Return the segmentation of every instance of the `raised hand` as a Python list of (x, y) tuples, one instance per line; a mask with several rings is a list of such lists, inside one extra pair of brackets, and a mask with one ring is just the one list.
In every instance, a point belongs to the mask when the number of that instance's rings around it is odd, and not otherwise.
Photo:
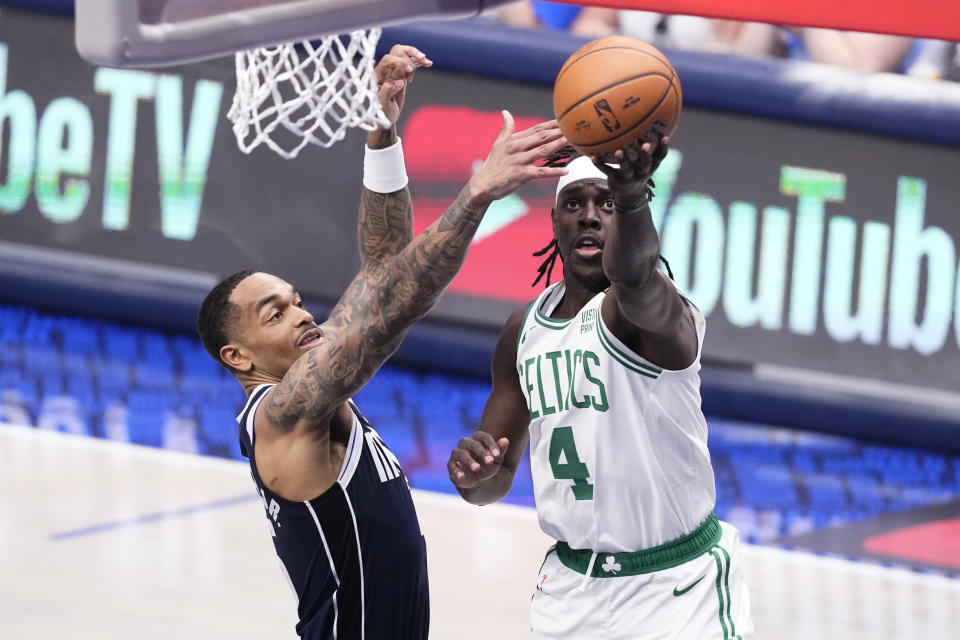
[(457, 446), (451, 453), (448, 463), (448, 471), (451, 481), (457, 486), (464, 489), (468, 489), (496, 475), (501, 467), (510, 441), (506, 438), (501, 438), (496, 442), (490, 434), (483, 431), (477, 431), (468, 438), (461, 439)]
[(473, 175), (467, 185), (471, 202), (475, 204), (486, 205), (511, 193), (533, 179), (558, 178), (567, 172), (566, 168), (539, 166), (538, 161), (566, 145), (568, 141), (563, 137), (556, 120), (544, 122), (516, 133), (513, 116), (505, 109), (502, 113), (504, 123), (485, 161)]
[[(659, 141), (653, 143), (641, 139), (623, 149), (617, 151), (610, 157), (601, 158), (597, 156), (591, 157), (595, 165), (607, 175), (609, 187), (613, 193), (616, 204), (621, 210), (634, 210), (644, 205), (647, 200), (646, 192), (648, 182), (668, 152), (669, 137), (658, 136)], [(613, 167), (608, 163), (619, 164)]]
[(385, 115), (391, 124), (396, 124), (404, 104), (406, 87), (412, 82), (415, 69), (422, 67), (430, 67), (433, 63), (424, 54), (414, 47), (400, 44), (393, 46), (389, 53), (383, 56), (375, 68), (378, 87), (378, 97)]

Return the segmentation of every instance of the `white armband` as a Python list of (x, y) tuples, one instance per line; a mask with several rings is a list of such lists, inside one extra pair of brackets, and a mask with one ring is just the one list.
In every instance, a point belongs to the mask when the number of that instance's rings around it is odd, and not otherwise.
[(398, 191), (407, 186), (408, 178), (405, 167), (403, 151), (399, 137), (394, 144), (386, 148), (380, 149), (371, 149), (368, 145), (365, 149), (363, 186), (371, 191), (379, 193), (390, 193)]

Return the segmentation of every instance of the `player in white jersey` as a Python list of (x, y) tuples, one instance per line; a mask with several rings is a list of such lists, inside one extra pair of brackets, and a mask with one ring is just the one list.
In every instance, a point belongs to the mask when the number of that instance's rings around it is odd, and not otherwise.
[(543, 530), (557, 540), (541, 567), (532, 601), (532, 634), (534, 638), (593, 639), (728, 639), (752, 637), (749, 600), (740, 569), (738, 532), (714, 515), (715, 485), (707, 444), (707, 424), (700, 408), (699, 374), (705, 318), (659, 269), (659, 240), (649, 211), (650, 177), (666, 153), (667, 138), (654, 145), (647, 141), (618, 153), (620, 165), (597, 164), (582, 156), (570, 161), (558, 185), (556, 203), (552, 211), (553, 251), (540, 270), (548, 276), (557, 255), (563, 261), (564, 279), (543, 292), (530, 306), (513, 314), (504, 327), (492, 358), (493, 387), (476, 433), (460, 442), (447, 463), (451, 479), (466, 500), (477, 505), (497, 501), (508, 493), (528, 438), (538, 517)]

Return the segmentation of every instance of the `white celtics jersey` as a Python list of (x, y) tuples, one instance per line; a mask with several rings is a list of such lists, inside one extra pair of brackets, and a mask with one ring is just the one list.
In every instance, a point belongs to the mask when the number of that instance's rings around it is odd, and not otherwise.
[[(715, 502), (714, 478), (707, 446), (707, 426), (699, 402), (700, 345), (694, 364), (681, 371), (662, 370), (631, 351), (603, 325), (600, 310), (605, 293), (597, 294), (573, 319), (554, 319), (549, 316), (563, 298), (563, 282), (548, 288), (528, 309), (518, 340), (517, 370), (530, 414), (530, 455), (538, 516), (543, 532), (576, 548), (598, 551), (634, 551), (662, 544), (693, 531), (713, 509)], [(701, 346), (705, 325), (702, 314), (690, 304)]]

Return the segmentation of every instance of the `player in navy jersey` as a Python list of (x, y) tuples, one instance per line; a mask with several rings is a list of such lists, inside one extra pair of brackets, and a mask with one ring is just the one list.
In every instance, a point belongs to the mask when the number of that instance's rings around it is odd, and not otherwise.
[(534, 178), (556, 178), (566, 170), (536, 166), (539, 160), (565, 144), (554, 120), (514, 133), (512, 116), (504, 111), (504, 125), (485, 160), (441, 218), (414, 239), (412, 235), (412, 206), (395, 125), (402, 108), (406, 87), (416, 69), (432, 63), (413, 47), (396, 46), (376, 65), (380, 102), (392, 126), (369, 133), (358, 227), (361, 269), (324, 322), (317, 324), (294, 287), (276, 276), (247, 270), (228, 277), (210, 291), (199, 312), (198, 329), (207, 351), (236, 376), (249, 398), (238, 419), (242, 452), (250, 459), (251, 472), (272, 529), (275, 548), (300, 603), (297, 631), (304, 638), (387, 640), (426, 639), (428, 634), (429, 610), (425, 547), (407, 482), (397, 460), (350, 399), (398, 347), (407, 330), (430, 309), (461, 266), (468, 247), (488, 205)]

